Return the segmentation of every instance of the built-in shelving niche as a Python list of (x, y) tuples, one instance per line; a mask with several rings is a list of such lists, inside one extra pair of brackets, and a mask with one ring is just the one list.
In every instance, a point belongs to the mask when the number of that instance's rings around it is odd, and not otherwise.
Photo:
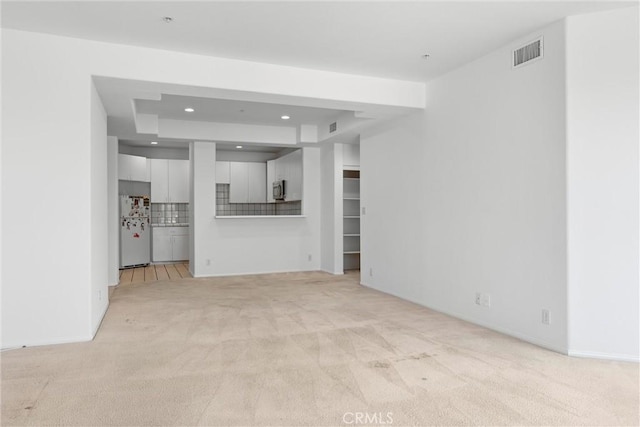
[(344, 170), (343, 175), (343, 267), (345, 271), (350, 270), (360, 270), (360, 172), (356, 170)]

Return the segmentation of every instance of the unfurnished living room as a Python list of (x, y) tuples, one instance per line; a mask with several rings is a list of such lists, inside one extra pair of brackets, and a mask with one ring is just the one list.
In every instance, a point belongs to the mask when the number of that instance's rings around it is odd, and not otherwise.
[(640, 426), (640, 162), (639, 7), (637, 1), (406, 2), (402, 1), (163, 1), (1, 1), (1, 47), (1, 424), (103, 426), (456, 426), (469, 425)]

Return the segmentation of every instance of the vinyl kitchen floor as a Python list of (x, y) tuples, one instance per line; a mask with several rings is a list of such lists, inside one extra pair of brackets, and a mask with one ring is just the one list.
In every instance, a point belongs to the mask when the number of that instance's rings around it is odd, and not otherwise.
[(191, 278), (192, 276), (189, 271), (188, 264), (186, 261), (185, 263), (165, 264), (151, 264), (145, 267), (139, 267), (120, 270), (120, 285), (127, 284), (149, 282), (153, 282), (161, 280), (177, 280), (185, 278)]

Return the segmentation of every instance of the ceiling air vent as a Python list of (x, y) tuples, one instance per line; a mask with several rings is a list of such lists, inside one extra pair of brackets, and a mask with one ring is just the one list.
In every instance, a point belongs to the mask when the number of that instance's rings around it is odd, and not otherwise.
[(329, 128), (329, 132), (332, 133), (336, 131), (337, 129), (337, 122), (334, 122), (330, 124)]
[(543, 39), (544, 38), (540, 37), (534, 41), (530, 42), (525, 45), (518, 48), (513, 51), (513, 58), (512, 67), (515, 68), (519, 67), (523, 65), (528, 64), (537, 60), (542, 59), (543, 55)]

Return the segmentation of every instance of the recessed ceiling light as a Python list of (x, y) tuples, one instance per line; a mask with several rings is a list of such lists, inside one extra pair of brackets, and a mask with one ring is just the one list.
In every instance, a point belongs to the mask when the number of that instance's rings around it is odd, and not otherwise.
[(244, 147), (241, 145), (237, 145), (236, 147), (237, 149), (241, 149)]
[(168, 16), (166, 16), (161, 19), (166, 23), (171, 23), (173, 20), (173, 18)]
[(194, 112), (195, 110), (193, 108), (189, 107), (187, 108), (185, 108), (184, 111), (187, 112)]
[(151, 145), (156, 145), (159, 143), (156, 141), (151, 141), (151, 143), (150, 141)]
[(280, 117), (282, 118), (280, 119), (286, 120), (290, 119), (290, 116), (286, 115), (284, 115)]

